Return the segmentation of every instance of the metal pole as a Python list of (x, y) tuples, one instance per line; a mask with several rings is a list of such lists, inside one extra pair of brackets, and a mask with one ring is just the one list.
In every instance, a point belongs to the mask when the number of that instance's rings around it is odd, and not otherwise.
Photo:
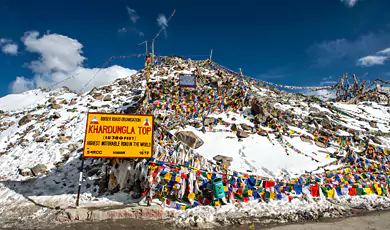
[(151, 59), (153, 64), (154, 62), (154, 43), (155, 39), (153, 39), (152, 42), (152, 46), (151, 50), (152, 48), (152, 52)]
[(82, 157), (82, 160), (80, 173), (79, 184), (77, 198), (76, 203), (76, 207), (80, 206), (79, 205), (79, 201), (81, 189), (82, 180), (83, 176), (84, 161), (84, 157)]
[(210, 62), (212, 59), (213, 49), (211, 49), (210, 58)]

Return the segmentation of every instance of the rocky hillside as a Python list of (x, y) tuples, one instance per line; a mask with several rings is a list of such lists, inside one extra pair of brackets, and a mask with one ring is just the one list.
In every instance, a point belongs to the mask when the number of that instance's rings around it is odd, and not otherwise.
[[(390, 109), (370, 102), (363, 102), (356, 105), (324, 102), (315, 97), (290, 93), (262, 85), (256, 84), (217, 64), (209, 61), (194, 61), (177, 58), (161, 58), (160, 64), (149, 71), (144, 69), (131, 76), (119, 79), (109, 85), (93, 89), (85, 94), (78, 94), (65, 87), (49, 92), (41, 88), (18, 95), (9, 95), (0, 99), (0, 203), (4, 204), (0, 211), (10, 213), (10, 208), (26, 205), (28, 198), (45, 205), (65, 207), (73, 204), (77, 187), (87, 112), (120, 113), (145, 113), (155, 115), (155, 145), (152, 163), (148, 163), (144, 160), (86, 160), (84, 180), (82, 190), (82, 205), (87, 205), (117, 202), (123, 203), (140, 197), (147, 186), (144, 182), (152, 172), (163, 178), (150, 181), (154, 186), (150, 195), (160, 199), (159, 186), (163, 180), (172, 177), (163, 167), (175, 168), (179, 165), (205, 171), (193, 174), (182, 167), (176, 173), (189, 174), (193, 181), (212, 180), (217, 174), (260, 178), (264, 181), (271, 180), (285, 183), (289, 181), (318, 181), (322, 183), (347, 166), (357, 176), (343, 174), (351, 185), (355, 182), (364, 185), (373, 177), (380, 183), (387, 182), (389, 160), (388, 155), (390, 124)], [(197, 88), (192, 89), (178, 87), (180, 73), (197, 75)], [(179, 200), (197, 190), (186, 191), (183, 185), (180, 193), (176, 194)], [(105, 180), (107, 172), (110, 179), (107, 187)], [(335, 173), (328, 177), (329, 170)], [(176, 203), (172, 207), (182, 207)], [(176, 184), (182, 183), (182, 177)]]

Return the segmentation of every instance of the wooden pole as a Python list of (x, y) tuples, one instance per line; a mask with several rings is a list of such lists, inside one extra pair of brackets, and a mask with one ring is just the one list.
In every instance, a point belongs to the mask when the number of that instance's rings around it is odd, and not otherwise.
[(76, 202), (76, 207), (80, 206), (79, 205), (79, 201), (81, 189), (81, 187), (83, 176), (84, 161), (84, 157), (82, 157), (82, 161), (81, 165), (80, 174), (79, 182), (78, 191)]

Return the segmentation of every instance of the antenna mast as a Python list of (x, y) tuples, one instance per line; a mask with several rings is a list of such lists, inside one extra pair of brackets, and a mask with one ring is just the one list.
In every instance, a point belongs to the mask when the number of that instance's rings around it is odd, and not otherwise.
[[(151, 56), (152, 60), (152, 63), (154, 63), (154, 55), (155, 57), (154, 48), (154, 44), (155, 40), (165, 28), (164, 25), (152, 40), (152, 58)], [(168, 18), (167, 23), (167, 25), (170, 20), (174, 15), (176, 11), (176, 9), (174, 9), (174, 10), (170, 17)]]

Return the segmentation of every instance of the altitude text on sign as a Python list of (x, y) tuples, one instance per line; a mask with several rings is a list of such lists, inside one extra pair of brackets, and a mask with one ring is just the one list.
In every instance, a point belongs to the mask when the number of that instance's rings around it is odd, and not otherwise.
[(87, 125), (86, 127), (83, 157), (100, 158), (151, 158), (153, 150), (153, 116), (149, 115), (110, 114), (94, 113), (88, 113)]

